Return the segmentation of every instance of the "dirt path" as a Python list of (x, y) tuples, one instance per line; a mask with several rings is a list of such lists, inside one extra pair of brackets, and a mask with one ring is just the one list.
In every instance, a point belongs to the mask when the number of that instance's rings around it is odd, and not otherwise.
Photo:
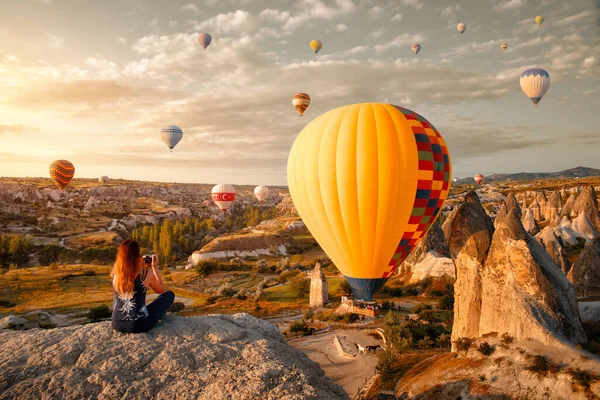
[(350, 340), (363, 346), (382, 344), (378, 340), (368, 335), (371, 330), (354, 330), (344, 329), (342, 330), (337, 330), (324, 334), (293, 339), (288, 341), (289, 344), (305, 353), (310, 359), (318, 363), (324, 371), (327, 376), (335, 382), (343, 387), (346, 392), (352, 398), (369, 377), (373, 375), (377, 362), (377, 358), (375, 353), (361, 354), (352, 358), (345, 357), (339, 354), (337, 349), (333, 342), (334, 336), (345, 336)]

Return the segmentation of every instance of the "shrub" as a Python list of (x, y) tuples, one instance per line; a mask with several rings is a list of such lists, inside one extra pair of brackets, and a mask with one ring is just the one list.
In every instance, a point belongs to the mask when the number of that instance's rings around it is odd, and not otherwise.
[(458, 350), (461, 351), (468, 351), (474, 339), (463, 337), (457, 339), (455, 343)]
[(454, 308), (454, 294), (446, 294), (439, 298), (438, 305), (441, 310), (453, 310)]
[(514, 341), (514, 338), (507, 333), (503, 333), (502, 336), (500, 347), (505, 348), (503, 349), (508, 349), (510, 344)]
[(59, 261), (60, 255), (62, 251), (61, 247), (57, 245), (46, 245), (39, 251), (38, 258), (40, 265), (48, 265), (53, 264)]
[(433, 341), (430, 337), (427, 336), (417, 341), (416, 346), (419, 349), (428, 349), (432, 347), (433, 347), (434, 342)]
[(100, 321), (104, 319), (110, 318), (112, 313), (110, 309), (107, 305), (101, 305), (90, 309), (90, 310), (87, 315), (87, 318), (92, 322), (96, 322)]
[(185, 307), (184, 303), (180, 302), (175, 302), (170, 306), (168, 311), (172, 313), (177, 313), (184, 310), (185, 308)]
[(359, 318), (359, 316), (358, 314), (350, 313), (345, 313), (347, 314), (343, 314), (340, 318), (341, 321), (347, 323), (352, 323), (356, 322)]
[(587, 371), (580, 368), (579, 366), (575, 368), (570, 368), (566, 371), (571, 375), (573, 383), (574, 383), (585, 389), (588, 389), (592, 383), (598, 380), (598, 376), (595, 375)]
[(219, 300), (220, 296), (211, 296), (206, 299), (206, 304), (210, 305), (214, 304)]
[(397, 351), (390, 346), (383, 351), (377, 354), (378, 361), (376, 369), (380, 374), (388, 374), (393, 371), (394, 366), (399, 357), (399, 355)]
[(16, 306), (17, 305), (13, 302), (8, 300), (0, 300), (0, 307), (11, 308)]
[(526, 369), (539, 375), (543, 375), (544, 376), (548, 373), (555, 373), (559, 371), (560, 367), (544, 356), (542, 355), (534, 355), (530, 364), (526, 368)]
[(216, 293), (218, 296), (225, 297), (230, 297), (234, 296), (237, 292), (236, 290), (232, 288), (229, 284), (225, 283), (218, 288)]
[(286, 270), (281, 273), (277, 279), (278, 283), (284, 283), (289, 281), (294, 277), (302, 273), (298, 270)]
[(479, 352), (485, 356), (490, 356), (495, 350), (493, 346), (491, 346), (488, 342), (484, 342), (480, 344), (479, 345), (477, 349)]
[(487, 379), (485, 375), (480, 375), (479, 378), (480, 382), (485, 382)]
[(310, 287), (311, 283), (310, 280), (299, 276), (294, 278), (290, 282), (290, 289), (294, 295), (296, 297), (300, 299), (304, 298), (308, 296), (310, 292)]
[(216, 260), (202, 260), (195, 264), (195, 269), (198, 274), (202, 276), (207, 276), (211, 274), (212, 272), (218, 268), (219, 264)]
[(416, 288), (414, 287), (404, 288), (404, 294), (407, 296), (416, 296), (419, 294), (419, 290)]
[(386, 291), (389, 296), (395, 297), (399, 297), (403, 296), (403, 289), (401, 288), (388, 288)]
[(418, 314), (425, 310), (432, 310), (432, 306), (428, 304), (420, 304), (413, 309), (413, 313)]
[(51, 263), (49, 267), (50, 270), (52, 271), (56, 271), (58, 269), (58, 265), (55, 263)]
[(0, 275), (5, 275), (9, 270), (6, 268), (0, 268)]
[(451, 343), (451, 338), (450, 334), (446, 333), (442, 333), (437, 339), (437, 343), (440, 348), (446, 348), (450, 347)]
[(353, 292), (350, 284), (345, 278), (340, 285), (339, 290), (343, 295), (352, 295)]
[(310, 328), (306, 322), (307, 321), (301, 320), (303, 321), (296, 321), (291, 324), (289, 328), (289, 332), (292, 333), (301, 333), (305, 336), (310, 335), (314, 332), (314, 328)]

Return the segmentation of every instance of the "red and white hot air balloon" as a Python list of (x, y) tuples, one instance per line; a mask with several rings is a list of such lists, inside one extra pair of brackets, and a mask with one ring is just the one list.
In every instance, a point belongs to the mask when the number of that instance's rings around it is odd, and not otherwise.
[(221, 209), (225, 215), (226, 211), (235, 199), (236, 195), (236, 191), (233, 186), (226, 184), (218, 184), (213, 187), (211, 191), (211, 195), (212, 199), (217, 206)]
[(480, 174), (476, 174), (474, 177), (475, 182), (479, 185), (484, 179), (484, 176)]
[(261, 204), (262, 204), (264, 200), (268, 197), (269, 192), (269, 188), (267, 186), (261, 185), (259, 186), (258, 186), (254, 189), (254, 193), (257, 198)]

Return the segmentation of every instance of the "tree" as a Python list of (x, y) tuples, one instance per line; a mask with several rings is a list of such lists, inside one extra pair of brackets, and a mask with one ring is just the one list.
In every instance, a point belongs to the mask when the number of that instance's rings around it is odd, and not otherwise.
[(311, 286), (310, 280), (300, 276), (293, 278), (290, 282), (290, 289), (295, 296), (300, 299), (307, 297), (310, 293), (310, 284)]
[(350, 284), (344, 277), (344, 279), (339, 288), (340, 291), (345, 295), (352, 295), (353, 292)]
[(161, 259), (161, 264), (169, 263), (172, 257), (173, 239), (173, 228), (170, 220), (165, 220), (161, 229), (160, 230), (159, 246), (160, 252), (158, 253)]
[(38, 255), (38, 260), (40, 264), (46, 266), (58, 262), (62, 249), (60, 246), (54, 245), (45, 245), (40, 251)]
[(22, 235), (15, 235), (10, 239), (9, 248), (12, 262), (20, 268), (26, 266), (29, 261), (29, 253), (31, 250), (32, 245), (31, 243), (31, 239)]

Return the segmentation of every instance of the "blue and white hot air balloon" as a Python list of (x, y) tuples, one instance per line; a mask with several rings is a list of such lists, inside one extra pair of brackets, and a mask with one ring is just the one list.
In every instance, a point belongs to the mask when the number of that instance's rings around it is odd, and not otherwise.
[(530, 68), (523, 72), (520, 79), (520, 84), (523, 91), (531, 100), (534, 104), (534, 107), (537, 108), (539, 102), (549, 89), (550, 85), (550, 76), (547, 71), (540, 68)]
[(162, 139), (171, 151), (181, 140), (183, 135), (183, 131), (177, 126), (172, 125), (161, 129), (161, 133)]

